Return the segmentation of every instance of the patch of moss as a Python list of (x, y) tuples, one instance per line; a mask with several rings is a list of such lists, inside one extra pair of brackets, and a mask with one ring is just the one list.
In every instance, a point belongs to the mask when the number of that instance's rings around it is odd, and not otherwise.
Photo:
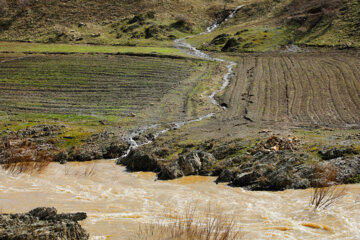
[(351, 177), (348, 181), (348, 183), (352, 184), (356, 184), (360, 183), (360, 175), (357, 176), (352, 178)]

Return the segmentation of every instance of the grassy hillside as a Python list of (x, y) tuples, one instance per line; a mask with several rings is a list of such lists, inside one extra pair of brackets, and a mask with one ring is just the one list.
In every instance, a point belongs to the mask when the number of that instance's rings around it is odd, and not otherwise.
[[(161, 0), (154, 0), (150, 1), (144, 0), (131, 1), (125, 0), (103, 0), (97, 1), (93, 0), (87, 1), (76, 0), (72, 1), (44, 0), (18, 0), (14, 1), (6, 0), (0, 0), (0, 40), (19, 40), (43, 42), (71, 42), (109, 44), (138, 45), (170, 44), (174, 38), (200, 31), (223, 11), (224, 4), (222, 0), (209, 1), (205, 0), (187, 0), (183, 1)], [(237, 5), (235, 0), (229, 7)]]
[(90, 0), (85, 2), (80, 0), (69, 1), (47, 0), (0, 0), (0, 39), (5, 41), (12, 40), (53, 43), (57, 42), (70, 43), (115, 44), (131, 46), (171, 46), (173, 39), (198, 33), (216, 19), (220, 19), (230, 10), (236, 6), (243, 5), (234, 18), (212, 34), (200, 36), (191, 40), (204, 50), (214, 51), (241, 52), (267, 51), (277, 50), (283, 46), (293, 43), (310, 46), (333, 46), (341, 48), (360, 47), (360, 4), (358, 0), (236, 0), (229, 1), (219, 0), (156, 0), (148, 1), (144, 0), (130, 1), (103, 0), (99, 1)]
[(296, 0), (257, 0), (245, 5), (235, 16), (218, 30), (212, 34), (196, 37), (190, 40), (194, 44), (203, 50), (231, 52), (252, 52), (273, 51), (278, 50), (287, 45), (292, 44), (296, 44), (304, 46), (348, 48), (356, 48), (360, 47), (360, 4), (358, 0), (330, 0), (326, 1), (318, 0), (308, 0), (304, 1)]

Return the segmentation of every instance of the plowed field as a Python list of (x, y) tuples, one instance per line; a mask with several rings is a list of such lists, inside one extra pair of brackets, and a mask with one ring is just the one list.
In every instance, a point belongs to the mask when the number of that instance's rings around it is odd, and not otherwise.
[(172, 88), (178, 85), (190, 76), (196, 65), (194, 61), (174, 59), (164, 59), (152, 57), (148, 57), (97, 55), (55, 55), (50, 54), (46, 55), (31, 55), (24, 57), (0, 56), (0, 111), (63, 114), (102, 115), (126, 116), (139, 111), (145, 106), (157, 101)]
[(298, 54), (259, 55), (248, 55), (240, 58), (235, 77), (222, 98), (229, 108), (222, 116), (222, 120), (230, 120), (243, 119), (256, 123), (286, 123), (303, 126), (311, 125), (330, 126), (360, 126), (360, 59), (358, 53), (349, 54), (345, 53), (296, 53)]

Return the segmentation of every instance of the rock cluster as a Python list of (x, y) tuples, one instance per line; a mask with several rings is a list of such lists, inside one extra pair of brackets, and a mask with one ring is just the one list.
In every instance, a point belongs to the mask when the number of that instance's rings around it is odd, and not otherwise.
[(212, 172), (211, 168), (215, 164), (216, 160), (212, 154), (206, 152), (200, 151), (194, 151), (184, 156), (180, 156), (178, 160), (163, 168), (161, 170), (158, 174), (158, 179), (165, 180), (173, 179), (185, 176), (194, 175), (210, 175)]
[(182, 152), (178, 154), (176, 159), (167, 159), (169, 151), (161, 150), (151, 146), (141, 147), (134, 150), (125, 158), (118, 161), (118, 164), (123, 164), (131, 171), (151, 171), (156, 172), (159, 180), (168, 180), (191, 175), (207, 175), (218, 176), (216, 182), (226, 182), (235, 187), (241, 187), (251, 190), (262, 190), (277, 191), (291, 188), (298, 189), (304, 189), (314, 186), (316, 168), (335, 168), (337, 177), (334, 180), (338, 183), (346, 183), (352, 178), (357, 177), (360, 173), (360, 156), (358, 152), (349, 148), (337, 148), (331, 147), (319, 152), (318, 159), (314, 160), (314, 156), (302, 148), (299, 140), (295, 138), (272, 136), (249, 147), (249, 142), (237, 140), (215, 146), (211, 143), (195, 146), (191, 145), (190, 150), (185, 148)]
[(0, 214), (0, 239), (13, 240), (32, 240), (36, 239), (43, 240), (65, 240), (69, 239), (74, 240), (85, 240), (89, 239), (89, 235), (81, 226), (78, 222), (79, 221), (86, 219), (87, 215), (81, 212), (72, 214), (57, 214), (57, 210), (54, 208), (48, 208), (42, 207), (31, 210), (27, 213), (21, 214)]
[(41, 156), (42, 160), (45, 153), (47, 161), (57, 161), (63, 163), (67, 161), (85, 161), (101, 159), (113, 159), (119, 157), (125, 153), (129, 146), (127, 142), (123, 140), (121, 135), (109, 132), (104, 132), (92, 135), (80, 145), (66, 150), (60, 150), (56, 141), (61, 141), (62, 138), (67, 138), (72, 139), (72, 136), (59, 136), (63, 133), (64, 125), (40, 125), (13, 132), (6, 133), (6, 137), (0, 138), (0, 163), (2, 163), (6, 160), (9, 160), (9, 155), (16, 159), (17, 162), (26, 161), (37, 161), (36, 156)]

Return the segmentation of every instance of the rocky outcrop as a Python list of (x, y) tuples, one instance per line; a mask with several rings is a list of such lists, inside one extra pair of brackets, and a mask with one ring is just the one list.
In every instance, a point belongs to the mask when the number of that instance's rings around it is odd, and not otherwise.
[(153, 172), (159, 171), (160, 168), (159, 161), (156, 156), (150, 152), (142, 149), (132, 149), (128, 155), (127, 157), (121, 158), (117, 160), (117, 164), (120, 164), (126, 166), (126, 168), (130, 171), (155, 171)]
[(85, 144), (71, 148), (68, 153), (67, 161), (85, 161), (103, 159), (112, 159), (117, 158), (123, 155), (127, 151), (129, 144), (120, 137), (114, 134), (106, 132), (102, 132), (104, 133), (96, 134), (87, 139)]
[(336, 182), (341, 183), (346, 183), (352, 178), (360, 175), (360, 155), (356, 155), (358, 156), (346, 157), (342, 157), (323, 162), (319, 166), (323, 168), (335, 167), (336, 169)]
[(155, 171), (159, 180), (169, 180), (191, 175), (205, 175), (218, 176), (216, 183), (226, 182), (235, 187), (242, 187), (249, 190), (258, 190), (279, 191), (287, 189), (302, 189), (313, 187), (320, 169), (336, 169), (336, 179), (331, 180), (340, 183), (346, 183), (360, 174), (360, 160), (357, 146), (344, 146), (340, 148), (324, 147), (324, 155), (339, 156), (334, 153), (341, 152), (341, 157), (325, 160), (319, 156), (313, 151), (308, 151), (308, 145), (304, 145), (300, 140), (294, 137), (271, 136), (256, 143), (247, 140), (235, 139), (228, 142), (219, 143), (209, 140), (198, 145), (192, 144), (176, 145), (175, 141), (167, 145), (156, 140), (151, 145), (144, 145), (131, 151), (127, 157), (118, 160), (117, 164), (123, 164), (131, 171)]
[(325, 148), (322, 150), (318, 152), (321, 156), (323, 160), (329, 160), (345, 156), (347, 154), (359, 154), (359, 152), (351, 147), (344, 148), (340, 148), (333, 147), (329, 148)]
[(288, 151), (275, 151), (268, 153), (258, 152), (248, 161), (237, 167), (232, 168), (231, 170), (227, 169), (221, 172), (216, 182), (230, 182), (230, 185), (238, 187), (243, 187), (250, 190), (283, 190), (289, 188), (307, 188), (311, 186), (311, 180), (314, 169), (313, 171), (313, 165), (309, 165), (305, 163), (305, 158), (294, 152)]
[(242, 187), (251, 190), (264, 190), (277, 191), (287, 189), (305, 189), (313, 186), (313, 181), (316, 180), (314, 174), (317, 168), (325, 169), (336, 168), (336, 177), (335, 182), (340, 183), (345, 183), (351, 178), (358, 176), (360, 173), (360, 156), (344, 157), (333, 159), (329, 161), (320, 162), (317, 164), (307, 162), (308, 156), (287, 150), (284, 151), (273, 151), (269, 153), (258, 152), (252, 156), (251, 160), (250, 160), (230, 169), (224, 169), (220, 174), (216, 181), (217, 182), (229, 182), (231, 186)]
[(120, 133), (106, 132), (106, 131), (93, 135), (86, 139), (82, 140), (81, 144), (75, 146), (69, 149), (60, 149), (58, 146), (62, 139), (72, 139), (73, 136), (60, 136), (63, 132), (65, 126), (61, 125), (40, 125), (20, 130), (16, 132), (7, 132), (5, 136), (0, 141), (0, 164), (9, 159), (9, 155), (16, 159), (16, 162), (27, 161), (38, 161), (37, 157), (46, 158), (46, 161), (56, 161), (64, 164), (67, 161), (85, 161), (103, 159), (112, 159), (120, 157), (127, 151), (129, 144), (123, 140)]
[(206, 152), (200, 151), (194, 151), (184, 156), (180, 156), (176, 161), (165, 167), (161, 169), (161, 170), (158, 174), (158, 179), (162, 180), (166, 180), (173, 179), (185, 176), (194, 175), (210, 175), (212, 172), (212, 167), (216, 160), (212, 154)]
[(35, 239), (44, 240), (65, 240), (69, 239), (76, 240), (85, 240), (89, 239), (89, 235), (81, 226), (78, 222), (79, 221), (86, 219), (87, 215), (81, 212), (72, 214), (57, 214), (57, 210), (54, 208), (46, 208), (43, 207), (34, 209), (27, 213), (21, 214), (0, 214), (0, 239), (13, 240), (31, 240)]

